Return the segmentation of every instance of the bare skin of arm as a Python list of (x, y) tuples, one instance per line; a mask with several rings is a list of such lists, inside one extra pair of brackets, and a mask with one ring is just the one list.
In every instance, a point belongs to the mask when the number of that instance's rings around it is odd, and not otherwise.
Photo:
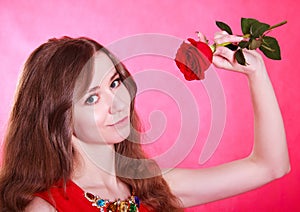
[(41, 212), (39, 211), (48, 212), (56, 212), (56, 209), (46, 201), (38, 197), (34, 197), (34, 199), (30, 202), (28, 206), (26, 207), (25, 212)]

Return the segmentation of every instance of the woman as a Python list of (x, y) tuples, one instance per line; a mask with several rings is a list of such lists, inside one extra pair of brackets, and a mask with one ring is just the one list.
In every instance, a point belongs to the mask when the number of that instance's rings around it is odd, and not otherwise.
[[(260, 186), (284, 175), (289, 171), (289, 161), (283, 124), (279, 108), (261, 56), (256, 51), (244, 51), (249, 66), (241, 66), (233, 58), (233, 52), (223, 47), (218, 47), (214, 55), (214, 64), (218, 67), (246, 74), (249, 80), (255, 117), (255, 135), (253, 151), (248, 157), (216, 167), (196, 170), (178, 169), (162, 174), (154, 161), (148, 160), (140, 147), (138, 131), (140, 130), (139, 120), (134, 108), (134, 100), (136, 92), (136, 85), (123, 65), (107, 50), (93, 40), (86, 38), (74, 39), (66, 37), (59, 39), (52, 39), (35, 50), (27, 60), (18, 89), (5, 140), (0, 183), (0, 208), (4, 211), (113, 211), (117, 208), (132, 211), (166, 211), (180, 211), (184, 208), (228, 197)], [(238, 42), (243, 38), (219, 33), (215, 37), (215, 43)]]

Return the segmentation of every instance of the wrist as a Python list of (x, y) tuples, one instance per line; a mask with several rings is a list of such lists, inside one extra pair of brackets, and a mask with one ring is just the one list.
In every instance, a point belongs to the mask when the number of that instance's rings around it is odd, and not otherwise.
[(247, 74), (247, 76), (250, 87), (254, 88), (255, 87), (260, 87), (270, 83), (269, 77), (267, 71), (265, 70), (261, 71), (255, 71)]
[(249, 83), (264, 80), (268, 80), (269, 78), (266, 68), (263, 62), (261, 63), (257, 63), (259, 64), (255, 67), (250, 67), (247, 70), (247, 67), (245, 71), (248, 78)]

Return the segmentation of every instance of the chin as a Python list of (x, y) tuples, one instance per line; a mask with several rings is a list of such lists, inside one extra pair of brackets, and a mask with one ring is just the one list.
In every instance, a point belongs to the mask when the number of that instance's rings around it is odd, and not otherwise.
[(130, 130), (128, 126), (128, 130), (121, 129), (123, 130), (118, 130), (110, 135), (115, 135), (113, 136), (108, 139), (106, 140), (111, 142), (106, 142), (109, 144), (116, 144), (121, 142), (128, 138), (129, 134), (130, 134)]
[(117, 136), (118, 135), (120, 138), (121, 136), (123, 141), (125, 139), (129, 136), (130, 132), (130, 125), (125, 125), (127, 126), (117, 127), (114, 129)]

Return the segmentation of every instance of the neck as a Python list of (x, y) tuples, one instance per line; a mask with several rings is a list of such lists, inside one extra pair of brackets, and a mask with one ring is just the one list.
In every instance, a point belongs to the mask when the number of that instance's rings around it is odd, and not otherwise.
[(72, 180), (84, 190), (109, 198), (120, 197), (120, 192), (122, 197), (127, 197), (129, 193), (127, 186), (122, 183), (117, 179), (115, 169), (115, 154), (114, 145), (92, 144), (85, 143), (74, 137), (73, 140), (73, 144), (77, 151), (77, 155), (74, 172), (73, 173)]

